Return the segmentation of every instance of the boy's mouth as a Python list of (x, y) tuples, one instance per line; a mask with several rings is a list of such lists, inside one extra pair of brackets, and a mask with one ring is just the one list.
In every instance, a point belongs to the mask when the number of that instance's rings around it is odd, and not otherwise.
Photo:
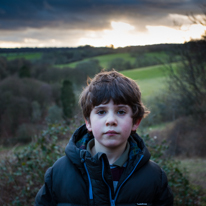
[(105, 134), (109, 134), (112, 135), (117, 134), (119, 133), (113, 130), (108, 130), (110, 131), (105, 132)]

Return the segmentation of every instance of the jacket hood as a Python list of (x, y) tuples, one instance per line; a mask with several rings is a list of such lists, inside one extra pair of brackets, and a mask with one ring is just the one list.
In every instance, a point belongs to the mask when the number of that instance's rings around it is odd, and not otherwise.
[[(84, 124), (75, 131), (66, 147), (65, 151), (67, 158), (69, 158), (73, 163), (74, 164), (80, 167), (82, 167), (82, 161), (81, 163), (82, 158), (89, 158), (93, 161), (98, 161), (102, 155), (106, 156), (102, 153), (99, 153), (92, 158), (90, 153), (86, 150), (87, 143), (93, 138), (94, 138), (93, 135), (87, 133), (87, 129), (85, 124)], [(143, 156), (142, 160), (138, 166), (138, 168), (145, 164), (145, 163), (149, 161), (151, 155), (150, 154), (142, 138), (137, 135), (139, 134), (135, 133), (130, 136), (128, 140), (130, 144), (129, 160), (132, 160), (133, 164), (131, 165), (135, 164), (135, 160), (138, 161), (138, 157)]]

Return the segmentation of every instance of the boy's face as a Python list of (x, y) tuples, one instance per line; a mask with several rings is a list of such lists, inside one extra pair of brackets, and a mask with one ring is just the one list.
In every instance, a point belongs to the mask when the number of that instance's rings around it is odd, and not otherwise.
[(121, 148), (126, 145), (128, 139), (132, 131), (136, 130), (140, 122), (139, 120), (137, 123), (133, 124), (132, 111), (131, 107), (127, 105), (122, 104), (118, 105), (115, 105), (113, 101), (111, 99), (110, 102), (106, 104), (101, 104), (93, 108), (90, 114), (90, 121), (86, 121), (86, 126), (88, 130), (89, 131), (93, 133), (95, 140), (95, 148), (99, 148), (97, 152), (103, 151), (106, 149), (116, 149)]

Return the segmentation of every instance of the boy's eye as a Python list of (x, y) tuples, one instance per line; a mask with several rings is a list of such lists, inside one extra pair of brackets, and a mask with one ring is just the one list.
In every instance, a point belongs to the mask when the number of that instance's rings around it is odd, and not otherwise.
[(119, 110), (117, 113), (121, 115), (125, 114), (126, 112), (123, 110)]
[(102, 115), (106, 113), (104, 110), (101, 110), (97, 111), (97, 114)]

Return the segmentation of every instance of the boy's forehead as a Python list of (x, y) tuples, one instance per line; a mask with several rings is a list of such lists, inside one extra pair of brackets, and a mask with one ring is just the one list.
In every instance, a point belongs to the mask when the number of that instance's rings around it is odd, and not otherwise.
[(113, 102), (113, 100), (108, 101), (110, 102), (105, 103), (105, 102), (100, 104), (93, 107), (93, 109), (101, 107), (106, 107), (112, 105), (110, 106), (119, 107), (131, 107), (129, 105), (122, 103), (118, 103), (118, 104)]

